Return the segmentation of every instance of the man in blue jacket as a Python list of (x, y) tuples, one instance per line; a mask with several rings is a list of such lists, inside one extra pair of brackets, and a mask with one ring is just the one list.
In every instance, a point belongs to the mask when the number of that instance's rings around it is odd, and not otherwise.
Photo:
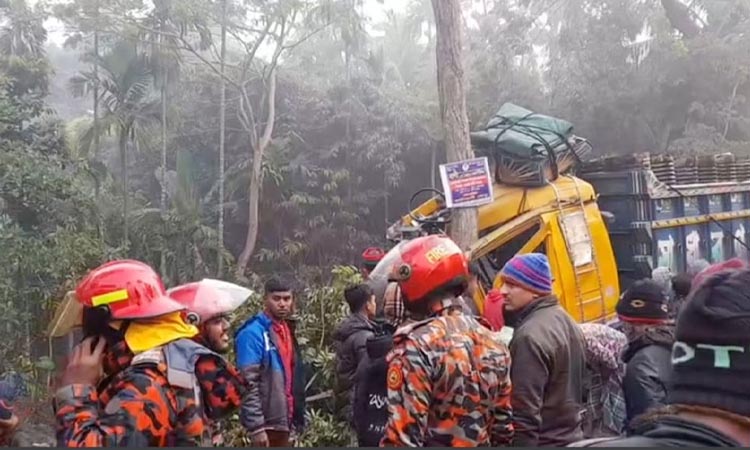
[(289, 319), (293, 310), (293, 294), (290, 286), (277, 279), (271, 279), (265, 285), (265, 310), (251, 318), (236, 331), (235, 342), (237, 365), (245, 377), (250, 387), (243, 398), (240, 417), (242, 423), (251, 436), (254, 446), (288, 447), (290, 432), (294, 429), (300, 429), (304, 424), (305, 394), (304, 367), (294, 333), (294, 324)]

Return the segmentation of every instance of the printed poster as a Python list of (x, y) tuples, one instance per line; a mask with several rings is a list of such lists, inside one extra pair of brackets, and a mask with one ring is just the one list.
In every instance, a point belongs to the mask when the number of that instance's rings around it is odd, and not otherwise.
[(478, 158), (439, 165), (443, 189), (446, 195), (446, 203), (448, 208), (474, 207), (493, 202), (493, 196), (492, 181), (487, 157)]

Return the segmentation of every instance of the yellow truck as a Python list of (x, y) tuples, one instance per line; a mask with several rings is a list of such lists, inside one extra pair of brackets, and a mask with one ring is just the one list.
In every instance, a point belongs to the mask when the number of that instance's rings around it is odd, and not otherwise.
[[(711, 263), (738, 257), (747, 260), (750, 225), (750, 161), (739, 161), (729, 153), (676, 158), (671, 155), (631, 154), (590, 159), (591, 147), (586, 140), (574, 135), (572, 124), (506, 102), (481, 131), (470, 133), (475, 155), (487, 157), (494, 180), (492, 202), (478, 207), (478, 240), (470, 246), (471, 259), (477, 263), (482, 289), (475, 300), (481, 311), (485, 291), (499, 283), (496, 274), (513, 255), (534, 252), (546, 253), (550, 261), (555, 291), (565, 309), (579, 322), (606, 321), (613, 318), (620, 292), (636, 280), (651, 276), (653, 268), (663, 267), (676, 274), (700, 263)], [(450, 226), (451, 209), (447, 208), (444, 195), (435, 189), (424, 189), (414, 194), (409, 207), (410, 212), (387, 229), (386, 237), (396, 243), (426, 234), (447, 232)], [(388, 255), (371, 276), (376, 292), (384, 290), (382, 274), (387, 272)], [(434, 191), (430, 199), (415, 207), (411, 204), (424, 191)]]
[[(554, 279), (554, 290), (566, 310), (579, 322), (603, 322), (613, 318), (620, 292), (635, 280), (651, 276), (653, 268), (664, 267), (677, 274), (700, 261), (711, 263), (737, 257), (748, 259), (747, 241), (750, 221), (750, 162), (733, 162), (725, 167), (693, 167), (693, 178), (679, 177), (679, 167), (665, 170), (640, 162), (627, 167), (628, 158), (604, 158), (583, 167), (587, 171), (580, 176), (562, 175), (540, 186), (520, 186), (494, 182), (494, 202), (478, 208), (478, 240), (470, 246), (471, 257), (480, 267), (480, 278), (484, 291), (498, 284), (497, 273), (513, 255), (534, 252), (544, 252), (549, 258)], [(437, 193), (389, 227), (386, 237), (395, 242), (425, 234), (445, 232), (450, 225), (450, 210), (446, 208), (442, 194)], [(484, 295), (482, 291), (475, 300), (481, 311)], [(647, 159), (657, 161), (666, 157), (645, 155)]]

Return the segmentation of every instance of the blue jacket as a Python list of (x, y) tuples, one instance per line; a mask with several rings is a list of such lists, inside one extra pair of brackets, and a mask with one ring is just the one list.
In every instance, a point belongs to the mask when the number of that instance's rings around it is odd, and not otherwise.
[[(295, 336), (293, 322), (288, 322), (292, 336), (294, 353), (294, 374), (286, 374), (278, 348), (278, 337), (272, 328), (272, 319), (262, 311), (244, 323), (235, 334), (235, 349), (238, 367), (248, 382), (249, 388), (242, 402), (240, 417), (242, 424), (251, 434), (266, 430), (289, 431), (293, 428), (301, 429), (304, 424), (305, 400), (305, 386), (303, 362)], [(294, 411), (289, 415), (285, 389), (285, 381), (287, 376), (293, 376)], [(292, 415), (292, 424), (288, 419)]]

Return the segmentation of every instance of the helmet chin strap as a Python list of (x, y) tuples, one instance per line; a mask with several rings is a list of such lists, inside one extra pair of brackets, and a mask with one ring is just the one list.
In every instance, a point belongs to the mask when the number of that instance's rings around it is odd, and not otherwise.
[(429, 309), (433, 315), (437, 315), (441, 313), (447, 309), (456, 308), (462, 308), (462, 300), (460, 297), (454, 296), (451, 294), (445, 294), (445, 296), (439, 299), (429, 301)]
[(435, 317), (450, 309), (454, 309), (461, 310), (463, 305), (461, 298), (449, 293), (443, 293), (442, 296), (424, 300), (421, 307), (410, 310), (412, 317), (417, 320), (423, 320), (429, 317)]

